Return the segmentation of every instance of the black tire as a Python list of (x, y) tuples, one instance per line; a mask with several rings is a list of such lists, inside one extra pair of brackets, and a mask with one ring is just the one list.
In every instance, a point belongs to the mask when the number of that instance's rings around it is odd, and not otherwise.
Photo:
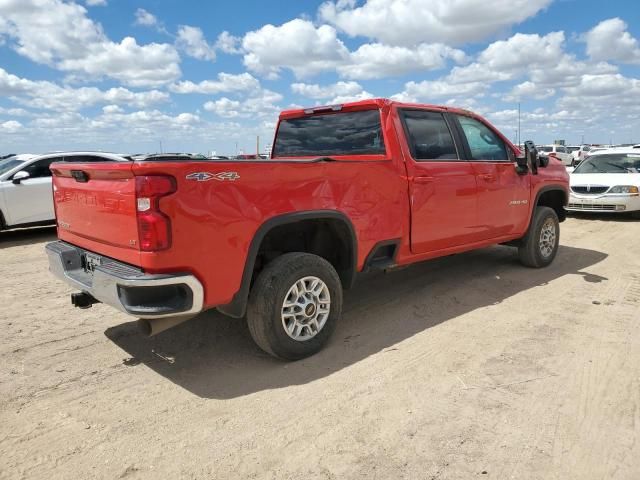
[[(520, 260), (523, 265), (533, 268), (540, 268), (545, 267), (552, 263), (557, 253), (559, 245), (559, 237), (560, 233), (558, 216), (551, 207), (538, 206), (535, 211), (527, 233), (522, 239), (522, 243), (518, 250)], [(553, 241), (542, 242), (541, 240), (543, 227), (548, 227), (551, 223), (555, 233)], [(545, 233), (548, 239), (548, 230)]]
[[(342, 286), (337, 272), (329, 262), (316, 255), (295, 252), (283, 255), (270, 262), (258, 276), (251, 290), (247, 310), (247, 319), (251, 336), (259, 347), (269, 354), (284, 360), (297, 360), (313, 355), (322, 349), (332, 334), (341, 316), (342, 308)], [(329, 315), (324, 324), (312, 338), (303, 341), (292, 338), (285, 329), (282, 318), (282, 310), (286, 295), (295, 283), (306, 277), (318, 277), (328, 288), (330, 299)]]

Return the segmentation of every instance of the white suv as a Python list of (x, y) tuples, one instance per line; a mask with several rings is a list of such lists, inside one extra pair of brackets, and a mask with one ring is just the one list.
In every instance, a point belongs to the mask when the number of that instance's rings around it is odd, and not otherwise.
[(573, 158), (572, 154), (567, 151), (567, 147), (563, 145), (552, 145), (548, 145), (536, 146), (536, 147), (540, 156), (554, 156), (560, 160), (561, 160), (564, 165), (569, 166), (573, 165)]
[(49, 224), (54, 224), (55, 218), (52, 197), (52, 190), (51, 173), (48, 167), (56, 157), (23, 154), (8, 157), (0, 161), (0, 229), (4, 229)]
[(97, 162), (122, 160), (123, 157), (101, 152), (60, 152), (43, 155), (15, 155), (0, 160), (0, 230), (23, 227), (55, 224), (55, 216), (53, 204), (52, 179), (52, 174), (49, 167), (54, 162)]

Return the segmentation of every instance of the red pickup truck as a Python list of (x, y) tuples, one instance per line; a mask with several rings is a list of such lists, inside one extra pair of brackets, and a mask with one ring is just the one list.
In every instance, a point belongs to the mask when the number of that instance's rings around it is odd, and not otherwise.
[(85, 308), (100, 301), (139, 318), (146, 333), (155, 334), (213, 307), (237, 319), (246, 317), (255, 342), (268, 353), (292, 361), (316, 353), (327, 342), (341, 316), (344, 289), (351, 287), (360, 272), (390, 268), (497, 244), (516, 246), (523, 265), (542, 268), (552, 262), (558, 249), (559, 223), (565, 219), (569, 175), (557, 159), (540, 159), (530, 142), (523, 153), (484, 119), (466, 110), (377, 99), (345, 104), (285, 111), (280, 114), (271, 159), (226, 161), (195, 159), (177, 154), (140, 157), (86, 155), (51, 164), (59, 240), (46, 246), (52, 272), (81, 291), (72, 296), (72, 304)]

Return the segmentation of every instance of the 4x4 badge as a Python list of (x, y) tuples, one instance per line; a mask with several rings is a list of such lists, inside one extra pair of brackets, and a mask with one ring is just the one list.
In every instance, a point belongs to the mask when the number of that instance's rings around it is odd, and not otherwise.
[(215, 174), (207, 172), (195, 172), (189, 174), (184, 177), (188, 180), (194, 180), (199, 182), (208, 181), (212, 179), (215, 179), (219, 181), (234, 181), (240, 178), (237, 172), (220, 172)]

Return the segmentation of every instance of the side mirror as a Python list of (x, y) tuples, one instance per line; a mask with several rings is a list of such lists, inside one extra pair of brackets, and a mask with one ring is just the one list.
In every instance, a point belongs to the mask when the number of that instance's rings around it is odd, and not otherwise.
[(534, 143), (531, 141), (526, 141), (524, 144), (524, 152), (519, 155), (516, 159), (517, 165), (517, 172), (522, 175), (526, 174), (530, 170), (533, 174), (537, 174), (538, 168), (540, 165), (540, 161), (537, 150)]
[(31, 175), (29, 173), (23, 170), (24, 171), (20, 171), (13, 175), (12, 179), (12, 183), (16, 185), (20, 184), (22, 180), (28, 179)]
[(516, 156), (516, 168), (519, 174), (526, 174), (528, 171), (528, 164), (526, 152), (521, 152), (520, 154)]

